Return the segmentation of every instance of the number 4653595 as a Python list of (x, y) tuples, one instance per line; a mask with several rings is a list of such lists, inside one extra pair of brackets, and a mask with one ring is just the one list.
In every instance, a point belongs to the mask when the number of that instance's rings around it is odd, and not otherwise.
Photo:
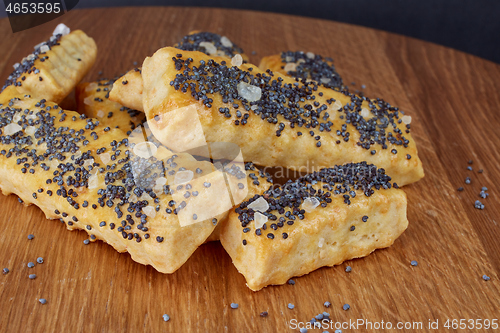
[(448, 329), (491, 329), (499, 329), (498, 319), (475, 319), (477, 320), (471, 319), (449, 319), (445, 322), (444, 327)]
[(6, 8), (6, 12), (10, 14), (12, 13), (17, 14), (33, 14), (54, 13), (56, 14), (61, 12), (61, 4), (56, 2), (54, 3), (9, 3)]

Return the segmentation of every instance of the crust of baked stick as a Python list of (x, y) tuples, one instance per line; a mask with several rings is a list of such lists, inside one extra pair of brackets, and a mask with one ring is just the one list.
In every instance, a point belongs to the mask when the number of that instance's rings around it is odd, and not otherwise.
[[(179, 51), (175, 48), (167, 47), (159, 50), (151, 57), (146, 58), (143, 64), (142, 77), (144, 82), (143, 97), (143, 104), (150, 128), (157, 139), (166, 145), (175, 144), (173, 134), (187, 122), (180, 110), (196, 109), (207, 142), (223, 141), (237, 144), (241, 149), (245, 160), (263, 166), (280, 166), (308, 172), (338, 164), (366, 161), (386, 170), (387, 174), (400, 186), (417, 181), (424, 176), (422, 164), (418, 157), (416, 145), (410, 133), (404, 135), (409, 140), (408, 148), (389, 144), (387, 149), (381, 149), (381, 145), (376, 145), (377, 152), (374, 156), (366, 149), (357, 144), (360, 134), (352, 124), (348, 124), (345, 119), (340, 118), (341, 113), (331, 106), (328, 110), (333, 126), (332, 132), (321, 132), (322, 147), (316, 147), (317, 142), (313, 136), (308, 135), (308, 129), (303, 128), (304, 135), (298, 136), (298, 128), (293, 129), (287, 125), (277, 138), (278, 124), (271, 123), (249, 112), (252, 116), (248, 118), (247, 124), (238, 126), (234, 125), (236, 109), (229, 103), (223, 103), (220, 94), (207, 94), (213, 101), (210, 108), (204, 105), (203, 101), (194, 99), (189, 90), (185, 93), (170, 84), (179, 73), (171, 59), (181, 52), (183, 58), (192, 58), (196, 65), (202, 60), (207, 62), (211, 59), (218, 63), (226, 60), (225, 58), (208, 56), (200, 52)], [(342, 105), (350, 104), (350, 97), (342, 93), (319, 86), (315, 95), (319, 105), (328, 104), (326, 100), (333, 98)], [(335, 133), (344, 123), (350, 135), (350, 139), (347, 143)], [(242, 64), (238, 69), (246, 71), (253, 67), (252, 74), (266, 74), (255, 66), (250, 64)], [(282, 79), (285, 84), (296, 84), (295, 79), (274, 72), (274, 77)], [(228, 108), (233, 116), (229, 119), (219, 112), (219, 108)], [(406, 129), (404, 123), (396, 125), (404, 133)], [(277, 122), (289, 123), (280, 114)], [(394, 147), (398, 150), (397, 155), (390, 152)], [(407, 154), (411, 155), (411, 159), (407, 159)]]
[[(82, 229), (96, 237), (92, 240), (100, 239), (110, 244), (119, 252), (129, 252), (133, 260), (146, 265), (151, 265), (160, 272), (171, 273), (178, 269), (207, 238), (215, 228), (211, 218), (181, 227), (175, 214), (166, 214), (165, 210), (173, 197), (177, 202), (181, 191), (175, 194), (158, 193), (159, 203), (154, 203), (151, 197), (138, 198), (134, 200), (146, 200), (151, 205), (160, 207), (156, 215), (147, 217), (147, 232), (135, 229), (139, 222), (137, 218), (131, 231), (139, 234), (142, 240), (138, 242), (134, 239), (126, 239), (118, 230), (128, 211), (124, 211), (123, 217), (118, 218), (113, 206), (97, 206), (95, 210), (90, 206), (96, 203), (99, 197), (98, 190), (106, 187), (103, 174), (98, 173), (96, 186), (86, 186), (75, 188), (70, 185), (61, 184), (68, 191), (73, 190), (79, 195), (73, 199), (80, 205), (78, 209), (68, 202), (68, 198), (56, 194), (61, 187), (54, 182), (46, 182), (54, 177), (53, 173), (63, 161), (45, 159), (44, 161), (50, 168), (44, 171), (40, 162), (36, 165), (28, 166), (35, 171), (22, 173), (22, 165), (17, 164), (17, 159), (26, 157), (30, 160), (25, 153), (8, 157), (9, 150), (16, 147), (11, 143), (2, 143), (0, 149), (5, 151), (0, 156), (0, 188), (4, 194), (16, 193), (27, 205), (36, 204), (49, 219), (60, 219), (66, 223), (68, 229)], [(54, 108), (56, 104), (22, 96), (19, 96), (13, 87), (4, 91), (0, 96), (3, 111), (1, 115), (2, 131), (6, 131), (5, 126), (12, 121), (12, 114), (20, 118), (22, 114), (37, 118), (37, 113), (54, 117), (54, 126), (64, 133), (73, 130), (82, 131), (89, 141), (85, 146), (81, 140), (78, 146), (85, 152), (90, 151), (94, 161), (105, 169), (116, 163), (108, 157), (106, 163), (102, 154), (97, 154), (95, 150), (105, 147), (107, 152), (112, 152), (112, 142), (120, 142), (127, 137), (121, 130), (113, 129), (105, 132), (103, 124), (87, 129), (89, 119), (81, 119), (78, 113)], [(174, 154), (178, 156), (174, 160), (178, 165), (173, 169), (183, 167), (194, 172), (194, 178), (190, 183), (193, 191), (198, 189), (199, 195), (185, 199), (187, 206), (203, 211), (221, 207), (222, 213), (214, 216), (219, 222), (226, 214), (224, 205), (231, 204), (229, 197), (223, 201), (223, 196), (227, 191), (226, 178), (229, 183), (240, 182), (214, 170), (212, 163), (196, 161), (190, 154)], [(38, 143), (41, 137), (39, 135), (32, 144), (24, 145), (28, 152), (35, 151), (37, 155), (46, 151), (46, 143)], [(173, 157), (173, 153), (160, 147), (156, 156), (162, 160)], [(20, 131), (25, 136), (38, 135), (29, 131), (28, 127)], [(175, 175), (168, 175), (168, 185), (174, 182)], [(65, 163), (72, 161), (71, 154), (61, 153), (67, 157)], [(97, 140), (92, 139), (91, 132), (95, 132), (98, 136)], [(122, 158), (127, 149), (120, 147)], [(25, 114), (23, 110), (32, 110), (33, 114)], [(210, 189), (204, 186), (204, 182), (210, 182)], [(156, 237), (163, 237), (163, 242), (157, 242)], [(198, 175), (196, 168), (200, 168), (204, 171)], [(112, 230), (109, 223), (113, 223), (117, 226)], [(106, 222), (106, 226), (99, 226), (102, 221)], [(144, 238), (146, 233), (150, 235), (149, 239)], [(92, 118), (91, 122), (95, 125), (96, 120)], [(42, 126), (39, 122), (34, 129)], [(84, 201), (89, 203), (84, 209)], [(46, 107), (52, 107), (47, 112)], [(13, 113), (7, 110), (17, 110)], [(64, 113), (66, 118), (61, 118)]]
[(52, 46), (50, 50), (40, 54), (28, 71), (20, 75), (13, 83), (19, 94), (26, 94), (59, 103), (74, 89), (76, 85), (83, 78), (94, 63), (96, 58), (97, 47), (93, 39), (80, 30), (75, 30), (68, 34), (61, 37), (57, 45)]
[[(257, 291), (267, 286), (285, 284), (290, 278), (307, 274), (321, 267), (338, 265), (347, 260), (366, 256), (375, 250), (391, 246), (407, 227), (406, 208), (407, 203), (405, 193), (399, 189), (378, 190), (370, 197), (365, 197), (361, 191), (349, 206), (344, 203), (341, 195), (333, 196), (330, 204), (326, 208), (318, 207), (292, 226), (285, 225), (281, 230), (288, 233), (288, 238), (277, 237), (268, 240), (264, 233), (260, 236), (255, 235), (255, 228), (244, 234), (236, 212), (232, 211), (221, 231), (221, 243), (232, 259), (233, 263), (246, 280), (248, 288)], [(361, 220), (364, 215), (370, 216), (366, 223)], [(247, 242), (244, 246), (243, 239)], [(353, 225), (355, 230), (351, 231)]]

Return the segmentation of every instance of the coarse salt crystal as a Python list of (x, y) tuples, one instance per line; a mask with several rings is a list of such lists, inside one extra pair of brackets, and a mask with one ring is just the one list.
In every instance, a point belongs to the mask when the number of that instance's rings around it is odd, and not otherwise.
[(238, 67), (242, 65), (243, 61), (242, 56), (240, 54), (236, 54), (231, 60), (232, 66), (236, 66)]
[(6, 135), (12, 135), (22, 130), (22, 127), (16, 123), (12, 123), (7, 125), (3, 128), (3, 134)]
[(139, 200), (144, 201), (149, 201), (154, 199), (145, 191), (144, 190), (139, 198)]
[(151, 142), (143, 142), (136, 144), (133, 149), (134, 154), (135, 154), (140, 157), (147, 159), (155, 155), (157, 151), (157, 148), (155, 144)]
[(360, 113), (360, 115), (364, 118), (366, 118), (370, 116), (370, 111), (368, 109), (364, 108), (363, 107)]
[(262, 228), (263, 225), (268, 221), (268, 217), (258, 212), (257, 212), (254, 214), (255, 226), (257, 229)]
[(88, 180), (88, 187), (89, 189), (93, 189), (98, 187), (98, 178), (97, 174), (94, 174), (90, 176)]
[(326, 84), (330, 82), (331, 80), (330, 78), (326, 78), (322, 77), (323, 78), (320, 78), (321, 83)]
[(221, 44), (225, 47), (232, 47), (233, 45), (233, 44), (226, 36), (222, 36), (220, 40)]
[(319, 248), (323, 247), (325, 239), (324, 238), (320, 238), (318, 243), (318, 247), (321, 247)]
[(337, 99), (333, 105), (333, 109), (335, 110), (339, 110), (338, 109), (342, 108), (343, 104), (342, 106), (342, 103), (338, 100)]
[(89, 96), (84, 99), (84, 104), (88, 105), (92, 105), (93, 101), (92, 97)]
[(154, 207), (150, 205), (147, 206), (142, 208), (142, 211), (148, 216), (152, 218), (154, 218), (156, 216), (156, 212)]
[(20, 65), (20, 63), (16, 63), (13, 65), (14, 69), (17, 69)]
[(204, 47), (207, 52), (209, 55), (213, 55), (217, 53), (217, 49), (213, 43), (209, 42), (202, 41), (204, 42), (200, 42), (199, 45), (200, 47)]
[(190, 170), (183, 170), (185, 171), (180, 171), (175, 174), (174, 183), (176, 185), (180, 184), (185, 183), (193, 179), (194, 173)]
[(25, 58), (30, 61), (35, 59), (35, 55), (31, 54), (30, 54)]
[(93, 83), (88, 84), (86, 88), (85, 89), (86, 92), (89, 92), (97, 88), (98, 86), (99, 85), (95, 82), (91, 82)]
[(284, 67), (285, 72), (296, 71), (297, 64), (293, 62), (288, 62)]
[(254, 201), (250, 204), (247, 207), (255, 211), (265, 212), (269, 209), (269, 205), (267, 201), (262, 197), (259, 197), (258, 199)]
[(410, 124), (412, 119), (411, 116), (408, 116), (406, 115), (401, 118), (403, 123), (406, 124)]
[(307, 52), (306, 55), (309, 59), (314, 59), (315, 55), (315, 54), (311, 52)]
[(107, 164), (110, 160), (110, 154), (108, 153), (103, 153), (99, 155), (101, 160), (104, 164)]
[(85, 160), (83, 166), (86, 167), (93, 165), (94, 161), (94, 159), (92, 158), (90, 159)]
[(240, 81), (237, 86), (238, 94), (249, 102), (253, 102), (257, 101), (261, 99), (262, 93), (261, 88), (253, 85), (251, 85), (243, 81)]
[(43, 44), (40, 48), (40, 52), (43, 53), (44, 53), (50, 50), (50, 47), (49, 46), (44, 44), (44, 46)]
[(66, 35), (70, 33), (70, 28), (65, 25), (66, 24), (61, 23), (57, 25), (53, 32), (53, 36), (56, 36), (57, 34)]
[(307, 213), (311, 212), (317, 207), (321, 204), (320, 203), (318, 199), (314, 197), (308, 197), (310, 198), (306, 198), (302, 204), (302, 209), (304, 209)]
[(167, 182), (167, 178), (163, 177), (160, 177), (156, 179), (155, 184), (159, 186), (162, 186), (166, 184)]
[(101, 118), (105, 116), (105, 113), (101, 110), (100, 109), (97, 113), (97, 117)]
[(251, 107), (251, 111), (252, 109), (253, 111), (258, 109), (258, 105), (252, 105)]
[(287, 63), (293, 62), (294, 58), (291, 56), (287, 56), (286, 55), (285, 60)]
[(27, 128), (26, 126), (25, 133), (29, 135), (33, 135), (35, 133), (36, 129), (36, 127), (34, 126), (28, 126)]

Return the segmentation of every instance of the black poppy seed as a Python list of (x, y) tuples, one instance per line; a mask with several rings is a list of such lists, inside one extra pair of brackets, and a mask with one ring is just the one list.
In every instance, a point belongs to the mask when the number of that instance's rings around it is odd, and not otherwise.
[(159, 236), (157, 236), (156, 239), (158, 243), (160, 243), (164, 241), (164, 238)]
[(28, 268), (32, 268), (36, 265), (32, 262), (28, 262), (27, 266)]
[(288, 234), (286, 233), (282, 233), (282, 237), (283, 239), (287, 239), (288, 238)]
[(164, 321), (164, 322), (168, 322), (170, 319), (169, 315), (168, 314), (164, 314), (162, 317)]
[(37, 275), (36, 277), (36, 274), (30, 274), (29, 277), (28, 275), (29, 279), (33, 279), (31, 280), (36, 279)]
[(462, 191), (465, 189), (462, 187), (460, 187), (459, 186), (458, 191)]
[(465, 180), (465, 184), (470, 184), (471, 182), (471, 180), (468, 176)]
[(270, 233), (268, 233), (267, 236), (267, 238), (272, 239), (274, 239), (274, 234)]
[(7, 274), (11, 271), (7, 268), (3, 268), (2, 272), (3, 274)]
[(33, 234), (29, 234), (28, 236), (28, 240), (30, 240), (34, 239), (34, 235)]
[(268, 316), (268, 312), (266, 311), (264, 311), (260, 313), (260, 316), (263, 317), (267, 317)]
[(289, 307), (287, 308), (291, 310), (294, 309), (294, 307), (295, 307), (293, 303), (288, 303), (287, 307)]
[(256, 235), (259, 236), (262, 234), (261, 229), (256, 229), (255, 232)]
[(467, 169), (468, 171), (472, 171), (473, 170), (471, 166), (468, 166)]
[(327, 301), (324, 303), (324, 307), (329, 308), (331, 305), (331, 303)]
[(289, 279), (288, 282), (289, 285), (295, 285), (295, 281), (293, 279)]
[(44, 261), (42, 257), (38, 257), (36, 261), (37, 261), (38, 264), (42, 264)]
[(344, 311), (346, 311), (350, 309), (350, 305), (348, 304), (344, 304), (342, 308), (343, 308)]
[(84, 245), (88, 245), (90, 242), (90, 240), (88, 239), (86, 239), (83, 241)]
[(414, 260), (413, 260), (410, 262), (411, 266), (417, 266), (418, 264), (418, 262)]
[(347, 266), (345, 270), (345, 272), (350, 273), (352, 271), (352, 267), (351, 266)]
[(238, 309), (239, 305), (240, 304), (235, 303), (231, 303), (230, 306), (232, 309)]
[(355, 226), (354, 225), (350, 227), (350, 231), (354, 231), (355, 230)]
[(473, 162), (474, 161), (470, 160), (469, 159), (468, 164), (473, 164)]
[(482, 277), (484, 281), (489, 281), (490, 279), (490, 277), (486, 275), (483, 275)]
[(362, 217), (362, 221), (365, 222), (367, 222), (368, 218), (369, 217), (365, 215), (365, 216)]
[(247, 243), (248, 242), (244, 239), (242, 242), (243, 245), (246, 245)]
[(44, 305), (45, 304), (47, 303), (47, 300), (43, 298), (39, 299), (39, 302)]

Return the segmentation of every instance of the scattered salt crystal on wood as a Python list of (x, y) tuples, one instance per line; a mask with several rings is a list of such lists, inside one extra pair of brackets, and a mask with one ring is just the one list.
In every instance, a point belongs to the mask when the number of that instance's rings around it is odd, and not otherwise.
[(151, 142), (143, 142), (136, 144), (133, 149), (134, 154), (138, 156), (146, 159), (151, 157), (155, 155), (157, 151), (157, 148), (155, 144)]
[(175, 185), (184, 183), (189, 181), (193, 179), (194, 173), (190, 170), (187, 170), (183, 171), (179, 171), (175, 174), (174, 183)]
[(255, 211), (265, 212), (269, 209), (269, 205), (267, 201), (262, 197), (259, 197), (258, 199), (254, 201), (249, 205), (247, 207)]
[(233, 45), (233, 44), (226, 36), (222, 36), (220, 40), (221, 44), (225, 47), (232, 47)]
[(314, 197), (308, 197), (310, 198), (306, 198), (302, 204), (302, 209), (304, 209), (307, 213), (311, 212), (317, 207), (321, 204), (320, 203), (318, 199)]
[(243, 81), (240, 81), (237, 86), (238, 94), (249, 102), (254, 102), (260, 100), (262, 95), (261, 88), (253, 85), (251, 85)]
[(22, 127), (16, 123), (12, 123), (7, 125), (3, 128), (3, 134), (6, 135), (12, 135), (22, 130)]
[(213, 43), (209, 42), (202, 41), (204, 42), (200, 42), (199, 45), (200, 47), (204, 47), (208, 53), (209, 55), (213, 55), (217, 53), (217, 49)]
[(263, 225), (268, 221), (268, 217), (258, 212), (257, 212), (254, 214), (255, 226), (257, 229), (262, 228)]
[(402, 117), (402, 122), (405, 124), (410, 124), (412, 119), (411, 116), (408, 116), (406, 115)]
[(232, 66), (236, 66), (238, 67), (242, 65), (243, 61), (242, 56), (240, 54), (236, 54), (231, 60)]

